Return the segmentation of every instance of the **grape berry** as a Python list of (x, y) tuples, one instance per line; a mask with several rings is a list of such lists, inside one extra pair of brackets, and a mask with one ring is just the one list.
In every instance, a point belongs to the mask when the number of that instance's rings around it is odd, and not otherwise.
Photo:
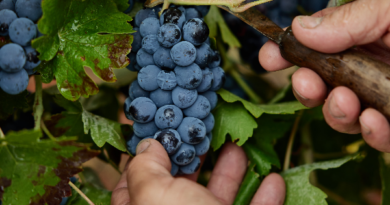
[(140, 66), (137, 80), (130, 85), (129, 92), (130, 97), (125, 102), (124, 109), (126, 117), (135, 122), (133, 126), (134, 134), (127, 142), (127, 148), (131, 154), (135, 155), (137, 145), (142, 139), (153, 138), (161, 143), (171, 159), (172, 166), (171, 175), (182, 174), (193, 174), (200, 168), (200, 156), (206, 154), (209, 149), (211, 140), (211, 132), (214, 126), (214, 117), (210, 111), (216, 106), (218, 98), (215, 92), (224, 84), (224, 71), (219, 65), (221, 60), (219, 53), (211, 49), (209, 39), (209, 29), (206, 23), (202, 20), (209, 10), (208, 6), (175, 7), (171, 5), (159, 18), (156, 14), (162, 8), (156, 7), (139, 11), (135, 18), (135, 25), (140, 27), (135, 29), (132, 53), (128, 55), (130, 59), (135, 59), (136, 62), (131, 62), (127, 69), (137, 71)]
[(29, 80), (29, 76), (35, 73), (34, 69), (40, 64), (40, 60), (38, 58), (39, 53), (35, 49), (30, 46), (32, 40), (42, 35), (38, 30), (36, 23), (42, 15), (41, 0), (4, 0), (0, 2), (0, 36), (4, 36), (13, 42), (5, 45), (0, 48), (0, 88), (5, 92), (12, 95), (16, 95), (26, 90)]

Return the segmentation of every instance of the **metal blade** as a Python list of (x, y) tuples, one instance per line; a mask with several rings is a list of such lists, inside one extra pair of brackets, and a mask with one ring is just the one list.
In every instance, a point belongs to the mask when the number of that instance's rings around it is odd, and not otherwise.
[(254, 28), (268, 38), (278, 44), (280, 44), (281, 40), (281, 36), (284, 32), (284, 30), (277, 25), (267, 17), (259, 11), (253, 7), (243, 12), (239, 13), (235, 13), (230, 11), (227, 7), (223, 6), (217, 6), (227, 11), (240, 19), (249, 25)]

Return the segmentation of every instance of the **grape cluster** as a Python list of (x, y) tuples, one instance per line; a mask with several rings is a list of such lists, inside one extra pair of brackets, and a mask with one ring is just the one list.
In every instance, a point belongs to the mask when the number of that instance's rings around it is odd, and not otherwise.
[(0, 38), (4, 39), (8, 39), (12, 42), (5, 45), (0, 48), (0, 88), (7, 93), (13, 95), (19, 94), (26, 89), (29, 81), (29, 75), (34, 74), (33, 69), (37, 67), (40, 63), (40, 61), (37, 57), (39, 53), (35, 49), (31, 47), (31, 40), (42, 35), (38, 30), (37, 25), (35, 24), (42, 15), (41, 0), (2, 0), (0, 3)]
[(127, 69), (138, 72), (137, 80), (130, 85), (129, 92), (130, 97), (125, 100), (124, 109), (127, 118), (134, 121), (134, 134), (127, 143), (127, 150), (134, 155), (138, 144), (142, 139), (153, 138), (161, 143), (170, 157), (172, 165), (171, 174), (191, 174), (197, 171), (200, 165), (199, 157), (208, 151), (212, 137), (211, 132), (214, 126), (214, 117), (211, 111), (216, 105), (218, 98), (215, 92), (222, 87), (225, 80), (225, 75), (223, 69), (219, 67), (221, 59), (219, 53), (210, 47), (209, 30), (207, 24), (201, 19), (208, 13), (209, 7), (205, 6), (183, 7), (172, 6), (166, 10), (158, 18), (158, 13), (162, 7), (149, 8), (141, 10), (135, 16), (134, 40), (132, 46), (132, 51), (128, 56), (131, 62)]

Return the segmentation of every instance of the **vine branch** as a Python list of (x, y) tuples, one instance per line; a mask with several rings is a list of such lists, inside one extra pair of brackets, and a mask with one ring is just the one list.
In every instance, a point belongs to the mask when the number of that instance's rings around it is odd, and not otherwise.
[(248, 3), (244, 4), (245, 0), (149, 0), (144, 4), (148, 7), (153, 7), (158, 5), (162, 3), (164, 3), (161, 12), (162, 12), (167, 8), (168, 8), (170, 3), (178, 5), (222, 5), (227, 7), (233, 12), (243, 12), (248, 9), (254, 6), (268, 2), (273, 1), (271, 0), (257, 0), (250, 3)]
[(294, 123), (293, 128), (290, 135), (286, 152), (284, 164), (283, 169), (283, 171), (285, 171), (289, 169), (291, 155), (293, 143), (295, 138), (296, 133), (298, 129), (300, 120), (304, 111), (305, 110), (300, 110), (298, 113)]
[(39, 75), (35, 75), (35, 85), (36, 89), (35, 96), (34, 104), (33, 108), (35, 125), (34, 130), (40, 130), (41, 128), (41, 118), (43, 113), (42, 94), (42, 85), (41, 76)]
[(79, 195), (80, 193), (80, 196), (86, 200), (89, 205), (95, 205), (81, 190), (70, 181), (69, 180), (69, 184)]

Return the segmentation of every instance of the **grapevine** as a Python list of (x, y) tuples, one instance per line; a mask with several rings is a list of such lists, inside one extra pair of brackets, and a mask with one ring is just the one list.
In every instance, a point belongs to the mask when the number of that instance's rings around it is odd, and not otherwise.
[(390, 155), (371, 148), (361, 134), (347, 135), (333, 130), (325, 121), (321, 106), (310, 109), (297, 101), (292, 87), (291, 76), (297, 65), (280, 72), (266, 72), (259, 62), (259, 51), (269, 39), (232, 14), (257, 9), (281, 28), (290, 26), (297, 15), (310, 15), (324, 8), (352, 3), (353, 0), (120, 0), (0, 0), (0, 205), (38, 204), (75, 205), (85, 204), (106, 205), (115, 201), (115, 187), (122, 176), (128, 177), (129, 164), (138, 157), (137, 146), (146, 141), (161, 144), (170, 162), (166, 175), (174, 180), (190, 179), (207, 188), (223, 149), (228, 142), (240, 147), (246, 155), (245, 170), (231, 203), (237, 205), (250, 204), (266, 177), (277, 172), (286, 184), (284, 205), (306, 204), (320, 205), (327, 204), (389, 204)]

